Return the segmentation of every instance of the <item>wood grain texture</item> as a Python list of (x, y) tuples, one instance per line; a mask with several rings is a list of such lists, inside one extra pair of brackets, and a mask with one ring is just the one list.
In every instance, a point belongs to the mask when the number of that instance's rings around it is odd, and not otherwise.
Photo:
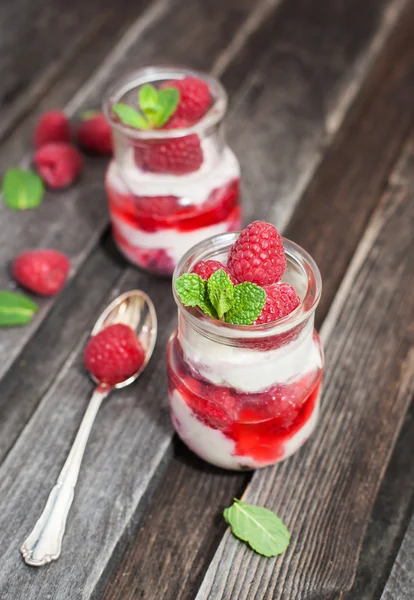
[(410, 292), (414, 285), (414, 264), (411, 258), (414, 226), (414, 206), (411, 200), (414, 187), (413, 145), (410, 145), (368, 227), (322, 329), (327, 360), (320, 425), (313, 437), (298, 454), (278, 467), (255, 473), (244, 497), (247, 502), (264, 505), (274, 510), (286, 522), (292, 533), (292, 544), (282, 557), (267, 560), (256, 555), (227, 532), (207, 573), (197, 599), (272, 599), (276, 598), (334, 600), (351, 587), (365, 528), (379, 484), (414, 391), (414, 343), (412, 322), (414, 299)]
[(389, 579), (380, 600), (411, 600), (414, 596), (414, 516), (411, 521), (399, 551)]
[[(214, 13), (208, 0), (202, 0), (190, 5), (186, 11), (178, 10), (179, 0), (157, 2), (149, 17), (144, 15), (136, 22), (95, 75), (71, 101), (68, 112), (78, 111), (82, 106), (99, 105), (104, 90), (110, 81), (118, 77), (119, 72), (130, 70), (132, 65), (137, 66), (152, 62), (185, 62), (187, 57), (191, 54), (193, 65), (208, 70), (227, 43), (228, 37), (243, 21), (250, 9), (251, 1), (222, 3), (216, 3)], [(0, 203), (0, 263), (7, 265), (13, 256), (29, 247), (53, 247), (66, 253), (72, 260), (72, 274), (74, 275), (96, 245), (108, 222), (104, 185), (105, 161), (89, 159), (79, 182), (71, 188), (60, 193), (47, 193), (44, 202), (36, 211), (16, 212), (9, 211), (4, 204)], [(55, 299), (41, 300), (41, 309), (31, 324), (23, 329), (16, 329), (0, 332), (0, 353), (4, 358), (0, 366), (0, 376), (5, 373), (26, 343), (37, 329), (54, 304)], [(0, 288), (14, 288), (6, 269), (0, 273)]]
[[(103, 406), (91, 434), (77, 486), (75, 500), (70, 513), (61, 558), (48, 568), (30, 569), (23, 563), (18, 550), (19, 544), (31, 529), (42, 509), (67, 454), (94, 385), (84, 370), (82, 354), (87, 332), (81, 336), (67, 361), (0, 467), (0, 528), (2, 532), (0, 590), (2, 600), (51, 598), (58, 600), (90, 597), (119, 540), (133, 517), (139, 515), (139, 504), (150, 488), (153, 475), (160, 466), (171, 440), (171, 429), (167, 407), (165, 361), (165, 347), (176, 316), (168, 280), (160, 280), (150, 290), (158, 314), (164, 316), (153, 358), (145, 372), (134, 386), (113, 393)], [(120, 292), (137, 286), (146, 291), (150, 286), (149, 276), (129, 270), (122, 277), (117, 288), (112, 290), (109, 298), (101, 298), (102, 305)]]
[[(280, 6), (277, 22), (267, 25), (272, 31), (272, 41), (253, 71), (247, 76), (243, 87), (235, 102), (229, 127), (229, 139), (241, 162), (245, 203), (244, 219), (247, 224), (259, 215), (284, 229), (323, 155), (342, 122), (345, 114), (396, 21), (408, 3), (396, 2), (324, 0), (292, 0)], [(228, 74), (223, 76), (223, 82), (228, 84), (236, 75)], [(241, 129), (245, 136), (239, 137)], [(242, 55), (240, 67), (245, 59)]]
[(91, 65), (91, 57), (88, 56), (89, 44), (101, 36), (116, 34), (127, 20), (136, 17), (146, 4), (147, 0), (132, 3), (122, 0), (115, 6), (108, 0), (94, 0), (86, 3), (79, 0), (69, 3), (59, 0), (52, 2), (45, 0), (30, 2), (26, 0), (5, 0), (0, 7), (0, 73), (3, 84), (0, 96), (0, 140), (13, 129), (18, 122), (65, 72), (73, 61), (82, 55), (82, 62)]
[(414, 493), (414, 464), (412, 459), (414, 432), (414, 403), (412, 403), (399, 436), (379, 490), (369, 521), (363, 545), (361, 549), (359, 561), (354, 583), (349, 592), (343, 596), (343, 600), (375, 600), (380, 597), (388, 579), (399, 548), (401, 544), (413, 513)]
[[(312, 202), (308, 198), (300, 219), (294, 217), (288, 229), (289, 237), (298, 241), (313, 253), (316, 241), (324, 240), (323, 250), (318, 255), (325, 277), (325, 286), (332, 295), (319, 312), (319, 322), (324, 317), (345, 269), (345, 265), (339, 277), (335, 265), (329, 258), (333, 247), (341, 256), (340, 265), (346, 262), (346, 257), (353, 254), (362, 234), (361, 230), (353, 229), (338, 250), (336, 244), (338, 232), (342, 233), (341, 222), (334, 219), (329, 209), (331, 189), (324, 190), (324, 177), (319, 177), (319, 171), (336, 167), (336, 161), (332, 161), (332, 155), (343, 160), (359, 145), (368, 146), (373, 131), (379, 129), (388, 143), (386, 152), (381, 152), (376, 141), (372, 147), (375, 157), (365, 170), (352, 173), (348, 183), (357, 184), (361, 193), (371, 194), (371, 202), (355, 202), (355, 207), (343, 194), (341, 210), (345, 213), (349, 205), (350, 216), (358, 209), (358, 216), (364, 224), (368, 219), (406, 136), (406, 128), (412, 112), (406, 111), (400, 125), (397, 119), (410, 96), (411, 84), (409, 64), (412, 55), (406, 52), (405, 43), (411, 22), (406, 15), (379, 56), (379, 64), (364, 83), (357, 105), (343, 125), (346, 134), (350, 123), (354, 123), (349, 135), (340, 135), (338, 144), (334, 143), (315, 175), (319, 185), (312, 186)], [(216, 538), (225, 525), (222, 516), (222, 506), (238, 494), (241, 481), (249, 479), (247, 475), (228, 476), (222, 480), (220, 498), (216, 506), (211, 506), (209, 486), (214, 486), (214, 479), (200, 468), (199, 476), (202, 482), (199, 502), (189, 504), (169, 493), (171, 480), (177, 478), (183, 482), (182, 494), (193, 497), (193, 472), (182, 459), (181, 453), (172, 460), (157, 495), (153, 498), (146, 517), (134, 536), (129, 536), (119, 564), (103, 595), (103, 600), (120, 600), (138, 594), (143, 598), (150, 598), (152, 593), (164, 598), (194, 599), (201, 575), (210, 562), (210, 552), (204, 552), (205, 545), (211, 538), (198, 535), (198, 529), (180, 538), (175, 532), (182, 530), (182, 522), (192, 523), (196, 513), (198, 524)], [(223, 75), (223, 79), (236, 84), (239, 80), (239, 61), (237, 56), (234, 63)], [(174, 548), (174, 559), (163, 564), (159, 554), (162, 546)], [(272, 198), (268, 197), (256, 209), (255, 216), (260, 219), (269, 208)], [(250, 44), (259, 44), (262, 49), (264, 36), (262, 26), (257, 33), (251, 36)], [(388, 79), (392, 66), (397, 60), (403, 73), (401, 77)], [(307, 229), (306, 222), (314, 210), (320, 215)], [(241, 50), (248, 65), (252, 59), (247, 52), (249, 43)], [(170, 526), (166, 530), (166, 498), (169, 503), (168, 520)], [(276, 23), (266, 22), (265, 27), (272, 31)], [(148, 548), (144, 541), (148, 539), (152, 540)], [(266, 182), (256, 189), (259, 194)], [(345, 168), (342, 177), (347, 178), (348, 174)], [(170, 587), (168, 592), (165, 586), (167, 579)], [(285, 177), (291, 177), (289, 168)], [(164, 532), (159, 540), (159, 531)], [(252, 199), (244, 197), (246, 203)], [(141, 571), (143, 562), (147, 566)], [(184, 449), (184, 455), (191, 456)]]

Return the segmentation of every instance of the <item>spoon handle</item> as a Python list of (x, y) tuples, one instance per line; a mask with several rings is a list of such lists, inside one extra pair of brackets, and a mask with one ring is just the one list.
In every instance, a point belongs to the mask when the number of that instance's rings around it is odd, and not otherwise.
[(60, 473), (56, 484), (51, 491), (44, 509), (32, 531), (23, 543), (20, 550), (26, 563), (31, 566), (41, 566), (59, 558), (61, 551), (61, 546), (66, 524), (67, 517), (73, 500), (75, 487), (88, 438), (97, 413), (103, 400), (111, 390), (111, 387), (98, 386), (92, 396), (76, 437), (66, 461)]

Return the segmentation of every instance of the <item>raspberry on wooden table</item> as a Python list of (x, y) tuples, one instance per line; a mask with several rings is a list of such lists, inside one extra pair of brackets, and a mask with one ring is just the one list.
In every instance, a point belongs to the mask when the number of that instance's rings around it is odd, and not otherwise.
[(132, 328), (124, 324), (119, 323), (110, 325), (102, 330), (90, 339), (85, 349), (84, 356), (85, 366), (95, 377), (99, 382), (114, 385), (126, 380), (137, 372), (144, 361), (145, 357), (145, 353), (142, 345)]
[(12, 271), (15, 281), (25, 288), (40, 295), (54, 295), (62, 288), (66, 280), (70, 267), (70, 260), (63, 254), (55, 250), (49, 249), (36, 250), (26, 251), (17, 256), (14, 260), (12, 266)]
[(238, 238), (229, 251), (228, 267), (239, 282), (251, 282), (261, 286), (269, 285), (280, 281), (286, 268), (286, 258), (282, 240), (280, 235), (275, 227), (269, 223), (262, 221), (255, 221), (243, 230)]
[(75, 181), (80, 174), (83, 167), (83, 160), (81, 155), (77, 149), (72, 145), (65, 143), (50, 143), (43, 146), (37, 150), (34, 156), (34, 163), (39, 174), (48, 186), (52, 189), (58, 189), (66, 187)]
[(266, 301), (262, 312), (253, 324), (257, 325), (274, 322), (291, 313), (299, 306), (300, 300), (296, 291), (289, 283), (277, 283), (264, 287), (266, 294)]
[(194, 77), (185, 77), (185, 78), (166, 82), (161, 86), (162, 88), (169, 87), (174, 87), (178, 89), (180, 93), (180, 97), (179, 102), (173, 117), (184, 118), (193, 124), (202, 118), (208, 110), (211, 104), (211, 96), (209, 88), (206, 82), (201, 79)]
[(208, 260), (206, 261), (200, 261), (195, 264), (191, 272), (200, 276), (204, 280), (208, 280), (213, 273), (220, 269), (224, 270), (229, 276), (234, 286), (238, 283), (231, 273), (228, 268), (218, 261), (212, 260)]
[(108, 155), (112, 154), (112, 136), (111, 129), (103, 114), (104, 113), (96, 113), (95, 115), (82, 121), (79, 125), (77, 131), (77, 141), (82, 148), (86, 150), (97, 154)]
[(70, 123), (66, 115), (60, 111), (48, 111), (43, 114), (36, 126), (33, 137), (33, 143), (36, 148), (38, 148), (48, 143), (57, 142), (69, 143), (71, 138), (71, 130)]

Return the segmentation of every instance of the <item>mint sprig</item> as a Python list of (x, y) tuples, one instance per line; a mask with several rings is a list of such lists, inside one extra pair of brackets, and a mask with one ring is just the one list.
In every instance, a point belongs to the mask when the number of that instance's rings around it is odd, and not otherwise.
[(233, 286), (229, 276), (222, 268), (211, 275), (208, 281), (203, 280), (200, 276), (194, 273), (187, 273), (178, 278), (175, 284), (177, 293), (182, 303), (186, 306), (193, 307), (197, 306), (210, 316), (223, 320), (228, 323), (242, 325), (251, 325), (261, 313), (266, 300), (266, 293), (264, 289), (252, 283), (244, 283)]
[(230, 507), (225, 509), (223, 515), (226, 521), (230, 526), (233, 534), (240, 539), (245, 542), (256, 552), (267, 557), (272, 557), (284, 553), (290, 542), (290, 535), (286, 526), (277, 515), (267, 508), (248, 504), (234, 498), (234, 504)]
[(173, 87), (164, 88), (159, 90), (150, 84), (145, 84), (139, 89), (138, 96), (138, 104), (141, 112), (126, 104), (122, 103), (118, 103), (113, 106), (113, 111), (124, 124), (134, 128), (144, 130), (160, 128), (168, 121), (177, 108), (180, 96), (178, 89)]

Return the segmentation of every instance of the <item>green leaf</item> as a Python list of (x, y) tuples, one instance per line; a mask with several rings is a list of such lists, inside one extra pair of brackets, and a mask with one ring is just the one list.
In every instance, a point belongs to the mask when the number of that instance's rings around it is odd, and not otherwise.
[(25, 210), (35, 208), (42, 202), (44, 194), (44, 185), (41, 179), (37, 174), (30, 171), (18, 168), (10, 168), (3, 177), (2, 190), (4, 203), (10, 208), (14, 210)]
[(225, 321), (232, 324), (245, 325), (250, 325), (255, 321), (262, 311), (266, 300), (266, 293), (264, 289), (250, 282), (245, 282), (234, 287), (234, 302), (232, 306), (225, 315)]
[(38, 309), (38, 305), (30, 299), (23, 295), (17, 293), (6, 291), (0, 291), (0, 327), (7, 327), (11, 326), (24, 325), (30, 322)]
[(223, 514), (226, 521), (230, 526), (233, 534), (240, 539), (248, 543), (251, 548), (258, 553), (267, 557), (277, 556), (286, 550), (290, 542), (290, 535), (288, 530), (284, 523), (271, 511), (265, 508), (248, 504), (234, 498), (234, 504), (230, 507), (225, 509)]
[(175, 111), (177, 107), (180, 98), (180, 94), (178, 89), (174, 87), (170, 87), (158, 91), (158, 98), (160, 109), (157, 127), (162, 127), (169, 119)]
[(206, 282), (198, 275), (194, 273), (185, 273), (176, 280), (175, 285), (178, 295), (182, 303), (186, 306), (194, 307), (200, 305), (200, 303), (204, 303), (206, 296)]
[(149, 84), (145, 84), (140, 88), (138, 96), (139, 100), (139, 104), (140, 108), (145, 115), (148, 121), (152, 125), (156, 126), (158, 121), (158, 117), (160, 112), (158, 97), (158, 91), (153, 85)]
[(119, 104), (114, 105), (112, 110), (119, 118), (123, 123), (131, 127), (144, 130), (149, 129), (149, 124), (144, 117), (140, 113), (130, 106), (122, 103), (117, 103)]
[(232, 307), (234, 300), (234, 290), (233, 285), (227, 273), (222, 269), (220, 269), (211, 275), (207, 282), (207, 290), (209, 299), (216, 310), (219, 318), (221, 319), (226, 312)]
[(207, 282), (198, 275), (193, 273), (182, 274), (176, 281), (175, 286), (178, 295), (182, 303), (186, 306), (194, 307), (197, 306), (201, 308), (204, 313), (212, 317), (217, 318), (217, 314), (208, 297), (207, 292)]

